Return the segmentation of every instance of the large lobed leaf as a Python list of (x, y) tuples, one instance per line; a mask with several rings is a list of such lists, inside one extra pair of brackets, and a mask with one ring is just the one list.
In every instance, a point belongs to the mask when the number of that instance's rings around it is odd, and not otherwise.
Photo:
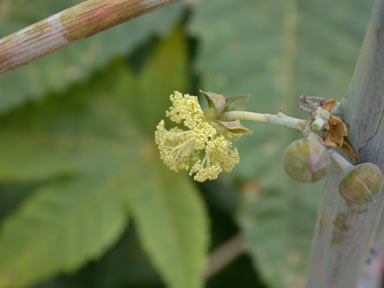
[(172, 173), (159, 166), (154, 168), (151, 175), (142, 180), (145, 184), (142, 189), (136, 189), (130, 194), (131, 209), (138, 226), (138, 230), (144, 247), (152, 256), (154, 263), (165, 279), (168, 288), (202, 287), (202, 253), (202, 248), (206, 247), (208, 231), (205, 215), (201, 210), (202, 203), (189, 183), (180, 177), (177, 177)]
[[(165, 35), (180, 17), (183, 11), (183, 5), (178, 3), (138, 18), (82, 41), (28, 65), (11, 72), (0, 78), (0, 111), (5, 111), (13, 107), (23, 104), (26, 100), (41, 99), (49, 93), (62, 91), (74, 82), (87, 80), (89, 75), (106, 64), (115, 57), (124, 55), (131, 52), (146, 40), (155, 35)], [(36, 3), (26, 0), (4, 0), (0, 5), (0, 38), (50, 16), (82, 1), (79, 0), (61, 1), (46, 0)]]
[[(0, 142), (0, 181), (40, 181), (45, 182), (12, 214), (3, 222), (0, 233), (0, 287), (11, 287), (28, 286), (60, 272), (72, 271), (90, 260), (103, 254), (119, 237), (127, 222), (127, 216), (132, 215), (137, 224), (141, 239), (153, 262), (169, 287), (195, 288), (201, 286), (201, 272), (203, 268), (207, 246), (207, 223), (204, 207), (195, 189), (185, 177), (171, 172), (160, 162), (153, 140), (153, 130), (169, 103), (168, 95), (175, 89), (184, 89), (187, 84), (187, 66), (188, 54), (183, 32), (179, 28), (170, 38), (160, 43), (138, 76), (134, 75), (123, 61), (117, 60), (107, 69), (99, 73), (87, 84), (73, 88), (66, 94), (53, 96), (39, 104), (31, 104), (0, 118), (0, 132), (3, 136)], [(136, 109), (142, 113), (132, 114)]]
[[(299, 94), (341, 98), (345, 92), (351, 77), (367, 22), (371, 1), (346, 0), (338, 1), (311, 1), (211, 0), (202, 2), (193, 18), (190, 30), (201, 42), (196, 68), (202, 75), (203, 89), (229, 96), (252, 93), (247, 110), (266, 113), (275, 113), (281, 106), (284, 113), (294, 116), (306, 116), (297, 112), (296, 105)], [(244, 123), (254, 131), (253, 136), (243, 137), (238, 144), (241, 162), (234, 171), (237, 177), (246, 180), (253, 179), (263, 186), (262, 192), (257, 192), (254, 200), (249, 200), (248, 196), (244, 196), (244, 203), (240, 210), (239, 222), (248, 239), (249, 251), (264, 273), (267, 281), (274, 287), (296, 287), (303, 284), (311, 240), (315, 224), (316, 210), (320, 196), (320, 186), (301, 185), (290, 180), (284, 173), (281, 165), (284, 148), (301, 134), (279, 127), (270, 127), (270, 125)]]

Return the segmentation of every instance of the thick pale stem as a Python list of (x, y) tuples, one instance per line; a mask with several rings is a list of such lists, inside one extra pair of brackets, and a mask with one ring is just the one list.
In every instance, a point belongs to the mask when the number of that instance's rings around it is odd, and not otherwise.
[[(384, 193), (379, 193), (375, 201), (364, 204), (350, 205), (340, 195), (338, 189), (343, 173), (337, 165), (331, 165), (331, 171), (327, 174), (324, 192), (318, 217), (307, 284), (306, 288), (350, 288), (358, 287), (374, 239), (384, 206)], [(338, 113), (348, 127), (348, 139), (350, 143), (358, 153), (362, 162), (371, 162), (377, 165), (384, 171), (384, 103), (383, 99), (384, 91), (384, 0), (375, 0), (371, 21), (368, 28), (356, 70), (348, 91), (338, 107)]]
[(276, 115), (272, 114), (265, 114), (252, 112), (242, 111), (231, 111), (229, 112), (225, 112), (220, 115), (219, 119), (224, 121), (247, 120), (259, 122), (266, 122), (280, 125), (296, 129), (302, 131), (305, 127), (305, 120), (294, 118), (286, 115), (280, 112)]
[(0, 39), (0, 76), (12, 70), (22, 66), (34, 60), (42, 57), (80, 40), (132, 19), (166, 5), (180, 1), (181, 0), (88, 0), (23, 29), (13, 34)]

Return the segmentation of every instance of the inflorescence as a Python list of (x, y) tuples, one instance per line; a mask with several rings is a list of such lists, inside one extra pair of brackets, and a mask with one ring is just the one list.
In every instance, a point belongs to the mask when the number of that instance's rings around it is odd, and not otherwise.
[(198, 101), (198, 97), (186, 94), (184, 95), (176, 91), (170, 97), (173, 104), (165, 114), (170, 120), (179, 125), (169, 130), (166, 129), (164, 120), (161, 120), (156, 129), (155, 136), (155, 140), (160, 152), (161, 158), (170, 169), (175, 171), (188, 170), (190, 175), (194, 175), (194, 180), (200, 182), (217, 179), (219, 174), (223, 171), (230, 172), (239, 161), (239, 154), (236, 148), (232, 149), (232, 140), (236, 135), (226, 130), (215, 128), (212, 121), (207, 118)]
[(284, 114), (279, 110), (276, 115), (245, 111), (249, 96), (244, 95), (227, 98), (215, 93), (201, 91), (208, 103), (208, 109), (202, 110), (197, 97), (175, 91), (170, 97), (172, 105), (166, 113), (166, 116), (177, 125), (169, 130), (165, 129), (165, 121), (161, 120), (156, 129), (155, 140), (158, 146), (161, 158), (170, 169), (175, 171), (186, 170), (194, 176), (194, 180), (201, 182), (217, 179), (222, 170), (229, 172), (239, 163), (239, 154), (237, 149), (232, 147), (232, 140), (237, 140), (244, 134), (251, 134), (251, 131), (241, 125), (240, 120), (247, 120), (261, 122), (267, 122), (301, 130), (304, 138), (291, 144), (284, 155), (284, 167), (289, 175), (298, 181), (307, 182), (317, 181), (324, 176), (330, 165), (330, 156), (343, 167), (342, 156), (335, 152), (334, 148), (339, 147), (355, 157), (358, 162), (360, 158), (347, 141), (347, 127), (341, 119), (333, 115), (333, 111), (337, 103), (335, 99), (326, 100), (320, 97), (313, 97), (301, 96), (299, 108), (309, 112), (309, 120), (295, 119)]

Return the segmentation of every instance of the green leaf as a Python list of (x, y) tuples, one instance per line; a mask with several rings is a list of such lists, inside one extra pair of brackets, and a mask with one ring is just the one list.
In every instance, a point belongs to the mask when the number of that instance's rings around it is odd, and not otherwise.
[[(111, 59), (128, 54), (151, 37), (157, 35), (165, 35), (180, 17), (183, 11), (183, 4), (176, 4), (145, 15), (87, 39), (79, 42), (30, 64), (0, 77), (1, 96), (0, 103), (0, 112), (20, 105), (29, 100), (41, 99), (49, 93), (62, 91), (72, 83), (86, 80), (95, 71), (105, 66)], [(61, 1), (44, 1), (38, 5), (32, 4), (27, 0), (7, 0), (0, 8), (0, 38), (16, 31), (80, 2), (79, 0)]]
[[(178, 33), (173, 33), (167, 40), (159, 43), (159, 47), (156, 49), (152, 58), (143, 68), (141, 76), (137, 81), (140, 92), (140, 100), (143, 105), (137, 105), (133, 102), (130, 108), (130, 114), (139, 119), (143, 129), (152, 134), (160, 119), (165, 117), (165, 112), (171, 104), (169, 100), (169, 95), (175, 91), (184, 91), (188, 86), (187, 73), (186, 68), (189, 62), (186, 52), (188, 50), (188, 46), (181, 31), (176, 32)], [(160, 77), (158, 76), (166, 73), (166, 77)]]
[(141, 189), (135, 189), (130, 196), (131, 209), (138, 226), (139, 234), (145, 249), (151, 256), (155, 265), (166, 281), (167, 287), (186, 288), (202, 287), (202, 264), (205, 260), (200, 250), (206, 246), (208, 233), (205, 212), (201, 209), (202, 204), (192, 185), (188, 183), (181, 177), (176, 177), (173, 172), (167, 171), (161, 166), (156, 166), (157, 172), (147, 177), (143, 181), (146, 185)]
[(226, 97), (226, 101), (225, 112), (230, 111), (245, 111), (249, 100), (250, 96), (249, 94), (245, 94), (247, 95), (235, 96), (227, 98)]
[[(302, 118), (309, 116), (297, 111), (298, 96), (302, 94), (336, 98), (340, 99), (346, 90), (354, 68), (369, 15), (371, 1), (345, 0), (335, 2), (330, 0), (322, 1), (302, 1), (290, 0), (286, 1), (222, 0), (201, 1), (192, 20), (190, 31), (201, 41), (196, 68), (201, 75), (203, 82), (203, 89), (216, 92), (226, 96), (252, 93), (246, 110), (263, 113), (275, 113), (281, 106), (285, 114)], [(240, 162), (233, 172), (237, 177), (246, 181), (252, 179), (262, 185), (264, 193), (248, 209), (242, 208), (239, 221), (249, 243), (249, 249), (254, 261), (259, 263), (266, 279), (273, 287), (298, 286), (303, 281), (316, 216), (316, 210), (320, 196), (320, 186), (314, 186), (298, 184), (284, 174), (282, 166), (282, 157), (285, 147), (296, 138), (302, 137), (298, 132), (262, 123), (247, 123), (242, 124), (254, 131), (253, 136), (243, 136), (238, 143)]]
[(82, 181), (75, 181), (43, 187), (23, 203), (23, 208), (8, 218), (2, 227), (0, 243), (0, 287), (16, 287), (29, 285), (60, 271), (71, 271), (78, 268), (89, 260), (101, 256), (119, 237), (127, 222), (127, 214), (124, 208), (124, 191), (117, 187), (127, 184), (126, 175), (121, 174), (103, 178), (96, 177)]
[[(318, 192), (322, 187), (322, 183), (293, 186), (292, 185), (284, 190), (278, 185), (264, 189), (244, 191), (239, 211), (238, 221), (248, 242), (250, 254), (265, 278), (272, 287), (298, 287), (305, 286), (306, 275), (313, 234), (317, 215), (317, 207), (320, 196)], [(287, 185), (291, 184), (286, 175), (279, 173), (275, 177)]]
[[(149, 132), (149, 126), (161, 120), (149, 117), (152, 113), (158, 117), (165, 114), (165, 106), (169, 105), (169, 95), (174, 88), (182, 90), (188, 83), (188, 55), (183, 31), (179, 28), (170, 37), (159, 43), (140, 74), (136, 77), (122, 60), (117, 60), (107, 69), (94, 76), (90, 82), (70, 89), (66, 94), (51, 96), (41, 103), (29, 104), (0, 118), (0, 134), (5, 135), (0, 141), (0, 181), (41, 181), (45, 183), (11, 215), (5, 221), (0, 232), (0, 287), (10, 287), (29, 286), (58, 273), (75, 270), (88, 261), (102, 255), (119, 237), (127, 221), (127, 213), (131, 214), (137, 222), (143, 243), (155, 265), (170, 287), (201, 287), (200, 277), (204, 264), (208, 241), (206, 217), (203, 205), (193, 186), (189, 185), (189, 179), (169, 171), (160, 161), (153, 139), (154, 125)], [(181, 283), (179, 279), (188, 279), (188, 284)], [(139, 114), (130, 113), (136, 109), (143, 112)], [(166, 69), (160, 63), (167, 63)]]

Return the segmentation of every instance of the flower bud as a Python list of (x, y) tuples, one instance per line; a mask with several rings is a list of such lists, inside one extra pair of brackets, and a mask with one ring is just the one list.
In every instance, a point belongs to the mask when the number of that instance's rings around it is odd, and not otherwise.
[(325, 127), (330, 119), (331, 115), (329, 111), (320, 107), (319, 107), (312, 113), (312, 117), (313, 119), (311, 125), (312, 130), (315, 131), (319, 131)]
[(320, 131), (327, 123), (327, 121), (326, 121), (321, 118), (317, 118), (312, 122), (311, 127), (313, 131)]
[(316, 139), (309, 137), (308, 138), (300, 139), (292, 143), (286, 148), (283, 159), (283, 166), (288, 175), (300, 182), (314, 182), (323, 178), (330, 164), (330, 155), (326, 148)]
[(342, 180), (339, 185), (339, 192), (346, 202), (350, 204), (361, 204), (375, 201), (376, 197), (381, 191), (383, 187), (383, 178), (382, 173), (378, 166), (372, 163), (363, 163), (349, 169), (346, 175)]

